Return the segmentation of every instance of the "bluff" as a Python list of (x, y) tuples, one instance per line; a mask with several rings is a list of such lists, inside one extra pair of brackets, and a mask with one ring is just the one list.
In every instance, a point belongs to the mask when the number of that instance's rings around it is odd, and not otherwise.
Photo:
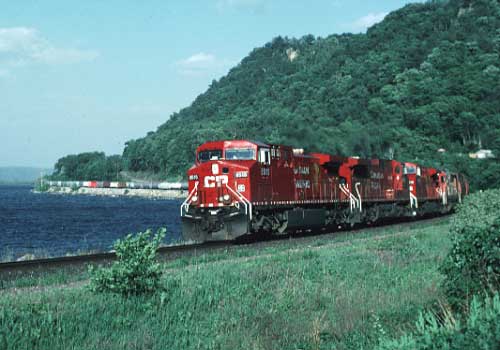
[(492, 149), (494, 154), (500, 155), (500, 5), (498, 0), (450, 0), (411, 4), (391, 13), (381, 22), (368, 29), (366, 34), (337, 34), (322, 38), (309, 35), (299, 38), (277, 37), (263, 47), (256, 48), (225, 76), (216, 81), (188, 107), (174, 114), (155, 131), (142, 138), (126, 142), (122, 157), (123, 168), (130, 172), (156, 173), (166, 177), (181, 177), (193, 162), (195, 148), (206, 140), (244, 138), (303, 147), (309, 150), (364, 157), (377, 157), (413, 161), (464, 172), (469, 175), (475, 188), (500, 186), (500, 167), (497, 160), (470, 160), (467, 153), (483, 148)]

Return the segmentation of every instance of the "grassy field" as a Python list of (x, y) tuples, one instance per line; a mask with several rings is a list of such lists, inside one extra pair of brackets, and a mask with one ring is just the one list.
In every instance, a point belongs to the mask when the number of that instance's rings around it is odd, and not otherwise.
[(222, 252), (174, 260), (165, 263), (163, 282), (165, 290), (152, 296), (123, 298), (117, 295), (96, 295), (86, 289), (86, 272), (71, 272), (24, 277), (17, 282), (4, 283), (0, 296), (0, 349), (285, 349), (371, 349), (383, 335), (398, 335), (412, 329), (420, 309), (434, 305), (442, 299), (438, 287), (442, 277), (436, 270), (450, 247), (448, 220), (417, 224), (412, 227), (388, 227), (341, 235), (335, 239), (323, 237), (308, 239), (306, 246), (295, 241), (283, 241), (268, 247), (238, 248)]

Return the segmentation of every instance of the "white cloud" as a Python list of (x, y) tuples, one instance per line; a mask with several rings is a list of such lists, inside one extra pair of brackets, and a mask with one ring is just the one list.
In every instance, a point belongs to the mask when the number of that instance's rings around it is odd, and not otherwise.
[(27, 27), (11, 27), (9, 28), (0, 28), (0, 70), (7, 72), (11, 68), (32, 63), (53, 64), (68, 64), (94, 60), (100, 55), (96, 50), (83, 50), (72, 48), (65, 48), (57, 47), (39, 33), (36, 29)]
[(368, 28), (375, 24), (380, 22), (386, 17), (388, 13), (386, 12), (381, 12), (379, 13), (370, 13), (354, 21), (351, 26), (354, 30), (359, 31), (364, 31)]
[(215, 55), (209, 53), (199, 52), (185, 59), (176, 62), (176, 66), (178, 67), (181, 74), (192, 76), (200, 76), (217, 73), (224, 73), (234, 62), (230, 60), (217, 58)]
[(209, 66), (213, 64), (216, 60), (215, 56), (212, 54), (207, 54), (203, 52), (202, 52), (195, 54), (182, 61), (183, 64), (189, 66)]
[(217, 4), (217, 8), (221, 11), (228, 9), (233, 9), (250, 12), (256, 13), (260, 13), (264, 11), (266, 6), (266, 0), (218, 0)]

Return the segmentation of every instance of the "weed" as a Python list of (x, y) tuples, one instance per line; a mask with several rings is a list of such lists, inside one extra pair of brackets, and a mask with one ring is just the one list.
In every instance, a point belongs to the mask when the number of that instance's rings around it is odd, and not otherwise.
[(460, 322), (451, 314), (446, 314), (443, 320), (429, 312), (421, 313), (416, 324), (416, 332), (406, 335), (396, 340), (388, 339), (383, 339), (378, 346), (378, 350), (395, 350), (412, 349), (417, 350), (448, 349), (452, 350), (471, 349), (497, 350), (500, 343), (500, 310), (500, 299), (497, 292), (492, 298), (488, 298), (482, 300), (476, 296), (473, 298), (469, 308), (470, 312), (467, 316), (464, 322)]
[(160, 264), (156, 263), (156, 252), (165, 235), (166, 229), (160, 229), (153, 238), (150, 230), (135, 235), (129, 234), (123, 239), (118, 241), (113, 245), (116, 251), (117, 261), (109, 268), (99, 268), (89, 267), (89, 272), (91, 276), (90, 290), (97, 292), (112, 292), (125, 295), (150, 293), (156, 291), (159, 286), (160, 278), (162, 273)]

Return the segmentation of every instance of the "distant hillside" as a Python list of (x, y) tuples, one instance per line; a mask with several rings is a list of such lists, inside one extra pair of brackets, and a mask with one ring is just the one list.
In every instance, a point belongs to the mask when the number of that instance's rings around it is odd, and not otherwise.
[[(206, 140), (244, 138), (304, 147), (308, 150), (366, 157), (380, 157), (419, 161), (431, 165), (463, 171), (473, 180), (476, 188), (500, 186), (500, 167), (497, 161), (473, 161), (462, 155), (480, 148), (488, 148), (500, 155), (500, 6), (497, 0), (438, 0), (420, 4), (411, 4), (391, 13), (380, 23), (370, 28), (366, 34), (346, 34), (317, 38), (311, 35), (296, 39), (277, 37), (263, 47), (255, 49), (224, 77), (215, 82), (188, 107), (173, 115), (155, 131), (140, 139), (127, 141), (122, 158), (122, 166), (126, 171), (155, 173), (170, 177), (181, 177), (193, 162), (195, 148)], [(448, 150), (443, 155), (436, 151), (441, 148)]]
[(53, 171), (45, 168), (25, 167), (0, 167), (0, 183), (32, 183), (43, 174), (45, 175), (49, 174)]

